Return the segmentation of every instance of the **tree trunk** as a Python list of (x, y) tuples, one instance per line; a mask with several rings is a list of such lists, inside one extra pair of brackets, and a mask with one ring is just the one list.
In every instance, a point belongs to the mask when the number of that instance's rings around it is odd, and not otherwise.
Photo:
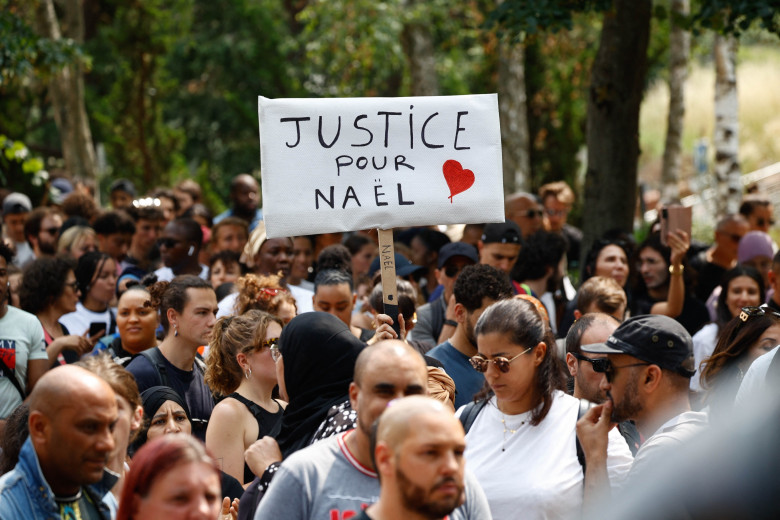
[(716, 215), (723, 215), (737, 212), (742, 196), (740, 165), (738, 159), (739, 133), (736, 63), (737, 40), (732, 36), (716, 35), (714, 49), (715, 73), (716, 77), (715, 92), (715, 117), (714, 140), (715, 155), (714, 178), (716, 197)]
[(587, 138), (588, 162), (585, 185), (585, 199), (583, 214), (584, 243), (581, 251), (584, 256), (594, 240), (610, 229), (618, 228), (628, 232), (632, 231), (636, 205), (639, 115), (646, 73), (647, 52), (651, 15), (651, 0), (615, 0), (611, 9), (605, 13), (598, 51), (593, 66), (589, 91), (587, 118)]
[(683, 16), (688, 15), (690, 9), (689, 0), (671, 0), (671, 7), (672, 14), (669, 53), (669, 93), (670, 91), (668, 122), (662, 168), (663, 200), (669, 202), (679, 200), (679, 188), (683, 124), (685, 111), (684, 90), (687, 77), (687, 68), (690, 50), (690, 34), (688, 30), (675, 22), (675, 14)]
[[(84, 92), (83, 73), (79, 63), (74, 63), (63, 68), (50, 82), (49, 89), (56, 123), (61, 134), (62, 150), (66, 169), (73, 177), (96, 180), (96, 161), (90, 126), (84, 102)], [(52, 0), (41, 0), (36, 9), (36, 21), (39, 33), (46, 38), (58, 41), (62, 36)], [(79, 42), (83, 42), (83, 0), (68, 0), (66, 10), (69, 14), (68, 36)]]
[[(433, 96), (439, 94), (439, 85), (436, 70), (436, 65), (433, 36), (429, 28), (423, 21), (418, 19), (405, 24), (401, 37), (404, 51), (409, 66), (411, 82), (411, 96)], [(412, 9), (418, 0), (406, 0), (407, 8)]]
[(522, 43), (513, 44), (508, 41), (500, 41), (498, 48), (498, 96), (502, 146), (504, 189), (506, 195), (521, 190), (527, 192), (530, 188), (530, 146), (525, 79), (524, 47)]

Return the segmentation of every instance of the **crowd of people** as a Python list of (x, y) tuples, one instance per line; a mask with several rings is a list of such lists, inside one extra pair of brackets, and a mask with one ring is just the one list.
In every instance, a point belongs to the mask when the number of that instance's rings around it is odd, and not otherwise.
[(739, 405), (767, 393), (767, 381), (780, 371), (775, 355), (780, 339), (780, 254), (769, 233), (774, 211), (768, 199), (748, 194), (738, 212), (717, 220), (711, 244), (693, 241), (688, 230), (651, 231), (640, 241), (619, 229), (607, 233), (584, 250), (582, 233), (567, 220), (576, 196), (565, 182), (548, 183), (536, 193), (515, 193), (505, 199), (505, 222), (396, 229), (397, 322), (384, 313), (376, 230), (276, 238), (267, 237), (256, 178), (239, 174), (231, 184), (229, 209), (213, 218), (194, 180), (142, 195), (124, 178), (110, 185), (110, 208), (101, 208), (90, 189), (61, 180), (57, 196), (36, 207), (24, 193), (1, 192), (3, 230), (0, 263), (0, 518), (152, 519), (156, 518), (253, 519), (565, 519), (602, 514), (604, 506), (654, 480), (664, 460), (727, 422)]

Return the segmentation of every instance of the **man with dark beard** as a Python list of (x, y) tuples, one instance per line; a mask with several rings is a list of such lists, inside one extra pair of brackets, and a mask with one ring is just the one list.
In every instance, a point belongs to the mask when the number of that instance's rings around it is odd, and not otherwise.
[[(363, 509), (377, 500), (381, 488), (372, 459), (369, 438), (372, 425), (392, 400), (415, 394), (427, 395), (427, 368), (421, 355), (406, 343), (398, 340), (387, 340), (365, 348), (360, 354), (355, 364), (354, 379), (349, 390), (351, 407), (357, 412), (357, 428), (337, 434), (298, 451), (282, 462), (253, 518), (260, 520), (268, 518), (342, 520), (353, 518)], [(490, 518), (489, 508), (483, 492), (472, 476), (467, 484), (465, 504), (452, 515), (453, 520)], [(449, 416), (456, 420), (450, 411)]]
[(395, 402), (379, 418), (372, 440), (375, 461), (381, 484), (380, 499), (355, 519), (357, 520), (432, 520), (444, 518), (464, 501), (465, 437), (462, 425), (441, 403), (425, 397), (408, 397)]
[(688, 391), (690, 379), (695, 373), (691, 338), (683, 326), (673, 319), (662, 315), (640, 315), (627, 320), (612, 333), (606, 342), (582, 346), (581, 351), (593, 354), (606, 354), (608, 359), (595, 361), (592, 368), (602, 373), (601, 388), (606, 393), (607, 401), (589, 410), (577, 425), (577, 434), (586, 457), (585, 501), (591, 504), (609, 488), (605, 463), (606, 457), (607, 435), (614, 423), (632, 419), (645, 440), (638, 451), (627, 480), (627, 486), (641, 484), (645, 474), (659, 456), (679, 447), (702, 431), (707, 425), (705, 413), (691, 411)]
[(512, 288), (505, 274), (496, 268), (483, 264), (464, 267), (454, 285), (456, 329), (454, 335), (448, 340), (429, 351), (426, 355), (440, 361), (448, 375), (452, 378), (456, 386), (455, 408), (470, 403), (473, 397), (484, 386), (484, 375), (473, 369), (469, 359), (477, 354), (477, 346), (474, 334), (474, 327), (485, 309), (497, 301), (509, 298), (512, 294)]

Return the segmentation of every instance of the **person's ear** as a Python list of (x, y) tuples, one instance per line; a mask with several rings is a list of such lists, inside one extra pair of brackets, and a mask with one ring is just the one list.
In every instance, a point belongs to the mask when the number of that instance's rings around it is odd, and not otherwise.
[(360, 390), (359, 386), (358, 386), (354, 381), (350, 383), (348, 391), (350, 402), (352, 409), (358, 413), (358, 398)]
[(578, 368), (577, 364), (577, 360), (572, 353), (566, 353), (566, 363), (570, 376), (575, 377), (577, 376), (577, 372)]
[(584, 314), (577, 309), (576, 308), (573, 312), (573, 313), (575, 320), (576, 321), (580, 319), (583, 315)]
[(240, 352), (235, 355), (235, 357), (237, 362), (242, 371), (246, 371), (247, 356), (244, 352)]
[(353, 293), (352, 303), (353, 309), (355, 305), (357, 300), (357, 293)]
[(468, 311), (462, 304), (456, 303), (454, 308), (455, 318), (458, 323), (465, 323), (467, 316)]
[(393, 473), (393, 460), (392, 451), (385, 441), (381, 441), (376, 444), (374, 455), (375, 464), (377, 473), (384, 475), (388, 475)]
[(533, 351), (534, 357), (534, 366), (539, 366), (544, 359), (546, 352), (547, 348), (547, 344), (543, 341), (538, 343), (536, 347)]
[(143, 418), (143, 407), (140, 405), (138, 405), (135, 410), (131, 417), (130, 428), (131, 431), (137, 431), (141, 426)]
[(41, 443), (42, 442), (46, 442), (48, 438), (48, 434), (50, 427), (48, 418), (42, 413), (38, 411), (31, 411), (28, 420), (29, 435), (33, 442)]
[(642, 382), (642, 386), (646, 392), (654, 392), (660, 385), (663, 373), (661, 368), (657, 365), (649, 365), (645, 370), (644, 378)]
[(168, 308), (166, 312), (166, 316), (170, 327), (176, 328), (177, 326), (178, 314), (176, 310), (172, 308)]

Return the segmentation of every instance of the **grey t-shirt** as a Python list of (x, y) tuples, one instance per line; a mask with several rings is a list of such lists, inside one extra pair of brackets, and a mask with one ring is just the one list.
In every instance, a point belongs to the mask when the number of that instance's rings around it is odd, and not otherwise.
[[(377, 501), (380, 493), (380, 484), (374, 471), (360, 464), (347, 448), (345, 440), (350, 431), (318, 442), (291, 455), (280, 467), (255, 513), (255, 520), (261, 520), (269, 518), (327, 520), (352, 518), (369, 505)], [(466, 471), (466, 502), (449, 516), (452, 520), (491, 519), (490, 510), (484, 493), (474, 477)]]

